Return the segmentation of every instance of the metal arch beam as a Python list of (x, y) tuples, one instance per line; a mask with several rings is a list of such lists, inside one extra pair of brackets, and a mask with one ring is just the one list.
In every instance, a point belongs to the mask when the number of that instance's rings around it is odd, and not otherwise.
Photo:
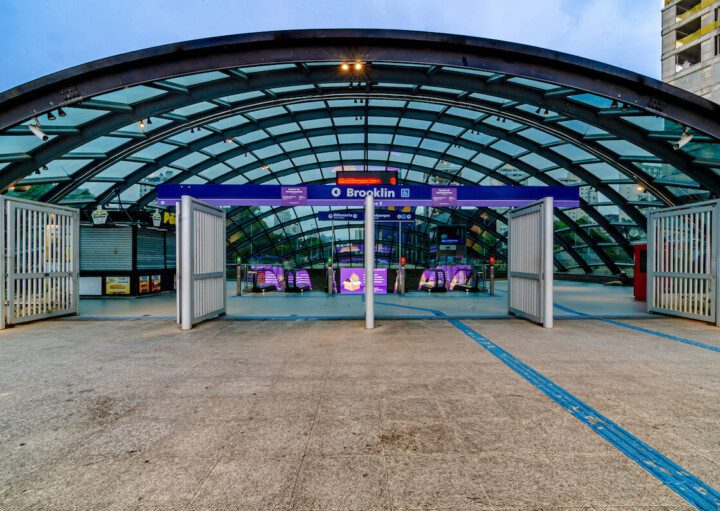
[[(567, 158), (524, 137), (495, 128), (490, 125), (457, 119), (443, 118), (445, 123), (462, 128), (471, 129), (512, 143), (542, 157), (578, 177), (586, 184), (601, 192), (619, 207), (644, 230), (646, 218), (633, 206), (629, 205), (622, 196), (590, 172)], [(203, 138), (188, 146), (166, 154), (148, 168), (142, 167), (125, 178), (120, 187), (112, 187), (98, 197), (91, 205), (102, 204), (114, 195), (135, 184), (152, 172), (170, 164), (180, 158), (214, 144), (229, 136), (237, 136), (228, 131), (221, 136), (216, 135)], [(279, 144), (267, 140), (250, 144), (233, 152), (222, 153), (215, 158), (220, 161), (226, 161), (245, 152), (250, 152), (261, 148)], [(467, 140), (455, 140), (447, 135), (443, 142), (456, 143), (474, 151), (488, 153), (489, 148)], [(259, 123), (264, 129), (292, 122), (286, 116), (278, 116)], [(384, 107), (377, 107), (370, 110), (369, 115), (396, 118), (395, 109)], [(420, 120), (433, 120), (435, 115), (418, 112), (406, 112), (405, 117)], [(291, 132), (277, 138), (283, 142), (307, 137), (301, 132)], [(320, 118), (322, 111), (308, 111), (305, 116), (296, 115), (300, 120), (311, 120)], [(612, 162), (612, 156), (604, 155), (602, 159), (623, 174), (629, 174), (621, 166)], [(335, 111), (358, 115), (365, 109), (345, 107), (335, 109)], [(193, 166), (186, 174), (181, 172), (168, 182), (176, 182), (196, 173)], [(657, 195), (675, 197), (661, 185), (656, 185)], [(434, 132), (425, 130), (422, 138), (433, 138)], [(261, 160), (268, 163), (281, 160), (275, 156)], [(521, 162), (511, 156), (510, 164), (519, 167)], [(645, 182), (652, 180), (639, 170), (634, 174), (643, 174)]]
[[(530, 113), (515, 110), (509, 113), (488, 102), (466, 99), (460, 101), (438, 96), (412, 98), (418, 101), (422, 100), (468, 108), (472, 107), (481, 112), (485, 111), (515, 119), (529, 127), (541, 130), (589, 152), (621, 173), (631, 178), (640, 180), (648, 190), (669, 205), (675, 204), (679, 199), (662, 186), (654, 184), (651, 178), (636, 166), (623, 164), (618, 156), (592, 140), (588, 141), (574, 131), (555, 124), (550, 124), (540, 121)], [(198, 114), (201, 121), (194, 121), (180, 127), (171, 126), (152, 132), (149, 138), (128, 147), (122, 146), (115, 154), (98, 165), (80, 172), (73, 182), (62, 185), (54, 190), (44, 198), (49, 201), (57, 201), (76, 186), (75, 182), (88, 180), (114, 163), (140, 149), (174, 134), (209, 121), (202, 114)], [(606, 128), (604, 119), (611, 120), (609, 116), (598, 117), (586, 107), (584, 116), (576, 116), (592, 123), (590, 117), (602, 120), (593, 124)], [(249, 133), (246, 123), (240, 128), (223, 132), (227, 136), (237, 136)], [(201, 142), (209, 138), (215, 144), (217, 135), (197, 140), (192, 146), (201, 149), (208, 146)], [(165, 161), (171, 160), (170, 155), (176, 154), (179, 158), (189, 153), (180, 148), (165, 155)], [(395, 93), (382, 95), (405, 101), (410, 101), (408, 95)], [(322, 97), (326, 99), (347, 96), (347, 93), (327, 93)], [(262, 123), (256, 123), (260, 130), (274, 125), (271, 118)], [(645, 138), (645, 134), (633, 133), (633, 140), (642, 139), (650, 143), (655, 142)], [(231, 116), (238, 115), (239, 110), (222, 112), (222, 116)], [(140, 179), (129, 176), (126, 186), (130, 186)], [(448, 119), (469, 123), (466, 119), (460, 119), (448, 115)], [(133, 174), (149, 173), (144, 166)], [(582, 112), (583, 106), (573, 106), (574, 112)], [(257, 109), (257, 106), (243, 107), (242, 111)], [(324, 110), (314, 110), (315, 114), (322, 112), (324, 118), (328, 113)], [(624, 132), (639, 131), (623, 126)], [(296, 115), (304, 120), (309, 112)], [(411, 111), (407, 116), (412, 117), (419, 114)], [(304, 98), (308, 101), (318, 98), (314, 96)], [(707, 172), (703, 172), (706, 182), (709, 178)], [(531, 98), (523, 97), (525, 101), (532, 102)], [(282, 116), (277, 116), (285, 122), (289, 122)], [(675, 152), (671, 151), (671, 156), (678, 156)], [(556, 153), (551, 152), (547, 154), (561, 156)], [(262, 105), (268, 105), (266, 101), (261, 101)], [(122, 191), (114, 188), (110, 192)], [(289, 97), (282, 101), (290, 101)], [(616, 135), (622, 139), (623, 135)], [(288, 116), (294, 117), (295, 113)], [(214, 113), (211, 117), (216, 118)]]
[[(501, 97), (512, 98), (532, 104), (541, 104), (551, 101), (559, 103), (555, 108), (573, 112), (573, 116), (612, 132), (613, 130), (603, 124), (614, 121), (608, 116), (598, 117), (592, 109), (575, 103), (569, 107), (563, 103), (565, 98), (546, 98), (541, 94), (526, 87), (514, 86), (505, 82), (488, 84), (478, 79), (471, 80), (467, 77), (445, 72), (438, 73), (428, 78), (425, 72), (404, 68), (403, 70), (390, 72), (381, 68), (377, 73), (383, 77), (386, 73), (389, 79), (400, 74), (402, 79), (407, 80), (407, 75), (416, 74), (417, 81), (438, 80), (446, 80), (437, 85), (445, 85), (447, 80), (452, 80), (451, 86), (460, 87), (466, 90), (484, 91), (495, 94)], [(134, 113), (124, 113), (129, 116), (113, 128), (118, 128), (133, 122), (132, 117), (139, 118), (158, 114), (183, 105), (216, 98), (220, 95), (229, 95), (228, 85), (238, 83), (229, 79), (221, 82), (195, 87), (186, 94), (177, 93), (171, 98), (164, 97), (139, 104)], [(632, 132), (634, 141), (654, 154), (659, 150), (664, 150), (665, 157), (679, 159), (680, 155), (657, 143), (646, 138), (644, 133), (628, 124), (623, 124), (621, 132), (616, 135), (621, 138)], [(270, 76), (256, 79), (256, 84), (249, 86), (250, 80), (242, 83), (247, 90), (264, 87), (270, 88), (294, 83), (298, 83), (298, 73), (294, 71), (283, 77), (278, 74), (270, 73)], [(23, 170), (29, 173), (40, 165), (49, 161), (47, 157), (40, 158), (36, 157), (33, 161), (15, 164), (7, 169), (2, 178), (13, 175), (17, 169), (28, 167)], [(315, 75), (308, 73), (301, 74), (303, 84), (308, 80), (316, 83), (331, 79), (338, 79), (326, 70), (321, 70)], [(90, 134), (96, 134), (95, 124), (102, 124), (114, 119), (111, 114), (110, 119), (101, 119), (82, 127)], [(172, 122), (170, 125), (155, 132), (159, 134), (187, 129), (187, 127), (179, 128)], [(129, 144), (128, 154), (142, 146), (142, 142), (135, 144)], [(63, 141), (63, 150), (67, 150), (67, 140), (70, 138), (66, 136), (57, 141), (58, 145)], [(209, 114), (198, 114), (197, 118), (212, 117), (219, 111), (214, 110)], [(45, 145), (41, 150), (47, 153), (55, 142)], [(85, 171), (81, 171), (80, 180), (90, 179)], [(683, 172), (682, 162), (671, 162)], [(102, 162), (97, 168), (100, 173), (105, 167)], [(85, 136), (78, 139), (78, 144), (86, 142)], [(700, 176), (700, 181), (708, 174), (704, 171)], [(591, 143), (584, 141), (582, 145), (591, 147)], [(117, 151), (122, 154), (125, 146)], [(447, 99), (447, 95), (443, 95), (437, 94)], [(541, 126), (535, 126), (539, 129), (545, 129)], [(153, 140), (160, 139), (152, 135)], [(571, 134), (571, 129), (565, 131)], [(491, 91), (488, 87), (495, 87)], [(558, 126), (552, 128), (557, 131)], [(158, 104), (153, 109), (153, 104)], [(647, 183), (649, 188), (652, 183)]]
[[(483, 132), (494, 137), (507, 140), (531, 152), (539, 155), (580, 178), (584, 183), (597, 189), (622, 209), (644, 230), (645, 218), (634, 206), (629, 205), (621, 195), (591, 173), (568, 159), (527, 139), (487, 125), (477, 125), (453, 120), (446, 123)], [(207, 137), (188, 147), (179, 149), (180, 153), (171, 152), (172, 156), (162, 157), (148, 169), (144, 167), (127, 177), (122, 188), (115, 189), (111, 187), (108, 191), (100, 195), (94, 204), (101, 204), (117, 193), (138, 182), (147, 174), (171, 163), (181, 157), (218, 142), (227, 134), (222, 137)], [(167, 182), (179, 182), (187, 177), (216, 164), (218, 160), (225, 161), (246, 152), (278, 144), (264, 141), (248, 144), (247, 148), (230, 151), (218, 155), (215, 160), (207, 160), (190, 169), (186, 174), (182, 172)], [(523, 167), (524, 162), (494, 150), (494, 158), (502, 160), (518, 168)], [(472, 150), (490, 155), (492, 149), (463, 139), (460, 144)], [(446, 136), (442, 139), (434, 132), (422, 131), (420, 138), (426, 137), (452, 143), (452, 137)], [(300, 132), (293, 132), (277, 138), (282, 141), (288, 141), (306, 137)], [(533, 167), (525, 164), (524, 172), (539, 178), (542, 173)], [(288, 123), (285, 117), (274, 118), (272, 126)], [(263, 160), (269, 164), (285, 159), (277, 155)], [(240, 169), (241, 173), (249, 169), (254, 169), (257, 164), (254, 162)], [(336, 146), (323, 146), (314, 152), (320, 152)], [(386, 108), (372, 114), (388, 113)], [(397, 133), (408, 128), (396, 128)], [(424, 120), (424, 116), (418, 115), (417, 118)], [(304, 154), (294, 153), (296, 157)], [(461, 165), (468, 165), (460, 161)], [(350, 112), (357, 111), (351, 108)], [(335, 147), (332, 151), (339, 150)]]
[(140, 83), (144, 83), (185, 74), (257, 64), (317, 61), (336, 61), (344, 56), (362, 55), (365, 60), (372, 62), (386, 61), (428, 63), (474, 69), (536, 79), (621, 100), (671, 118), (684, 119), (687, 125), (720, 138), (720, 107), (686, 92), (642, 75), (568, 54), (501, 41), (445, 34), (373, 29), (282, 31), (228, 36), (177, 43), (124, 54), (68, 69), (15, 88), (0, 95), (0, 128), (17, 123), (57, 107), (71, 104), (82, 98)]
[[(588, 233), (562, 211), (556, 209), (556, 216), (562, 221), (580, 238), (584, 240), (587, 244), (613, 273), (619, 273), (620, 269), (616, 264)], [(588, 273), (592, 271), (582, 256), (560, 235), (556, 234), (555, 239), (558, 244), (566, 250), (573, 260)], [(482, 211), (507, 225), (507, 220), (504, 216), (489, 208), (478, 208), (477, 212)], [(254, 215), (252, 219), (248, 218), (244, 225), (252, 221), (257, 221), (283, 210), (292, 208), (275, 208), (260, 216)], [(463, 219), (467, 222), (475, 222), (473, 215), (467, 215), (455, 210), (444, 208), (439, 208)], [(237, 227), (228, 231), (229, 236), (240, 230), (245, 231), (240, 224), (236, 223), (234, 219), (234, 211), (244, 211), (240, 208), (233, 208), (228, 214), (228, 218), (232, 219)], [(507, 242), (506, 238), (495, 231), (485, 228), (501, 242)], [(472, 184), (471, 181), (456, 176), (453, 181), (466, 184)], [(510, 178), (500, 175), (507, 184), (516, 184)], [(320, 180), (313, 183), (324, 183), (330, 180)]]
[[(488, 148), (484, 148), (483, 152), (499, 160), (513, 165), (543, 182), (553, 185), (562, 185), (558, 181), (522, 161), (514, 160), (507, 154)], [(618, 231), (594, 208), (585, 204), (581, 204), (582, 209), (602, 227), (606, 230), (625, 251), (628, 255), (632, 255), (632, 247)], [(495, 178), (508, 184), (517, 184), (517, 182), (507, 179), (503, 175), (493, 171), (488, 172), (485, 168), (454, 157), (448, 157), (448, 161), (453, 161), (468, 168)], [(227, 173), (215, 181), (221, 182), (256, 168), (255, 163)], [(297, 167), (284, 170), (274, 174), (282, 176), (290, 174), (294, 171), (301, 172), (303, 168)], [(334, 146), (324, 146), (316, 149), (316, 152), (335, 152), (339, 150)], [(398, 129), (398, 133), (426, 133), (422, 131), (406, 128)], [(167, 182), (179, 182), (187, 178), (187, 175), (179, 174)], [(227, 152), (220, 155), (229, 159), (238, 155), (241, 151), (237, 149), (235, 153)], [(291, 153), (291, 157), (296, 157), (304, 155), (303, 149)], [(265, 160), (271, 163), (282, 161), (283, 157), (276, 157)], [(437, 157), (435, 153), (423, 149), (421, 154)], [(448, 138), (447, 136), (439, 134), (433, 134), (433, 138), (445, 141), (443, 137)], [(138, 205), (142, 208), (149, 200), (145, 203), (141, 200)], [(403, 152), (403, 146), (395, 148), (398, 152)], [(304, 169), (307, 170), (315, 168), (311, 166)], [(433, 170), (436, 174), (441, 171)], [(328, 166), (331, 162), (324, 162)], [(198, 164), (202, 168), (204, 163)], [(446, 177), (452, 178), (452, 174)], [(344, 146), (351, 149), (351, 146)], [(395, 164), (402, 167), (403, 165)]]

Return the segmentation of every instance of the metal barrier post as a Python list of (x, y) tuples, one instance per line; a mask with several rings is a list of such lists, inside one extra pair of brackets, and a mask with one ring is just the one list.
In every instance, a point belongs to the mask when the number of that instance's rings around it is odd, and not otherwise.
[(495, 291), (495, 271), (494, 258), (492, 257), (490, 258), (489, 277), (489, 295), (492, 295), (491, 296), (495, 294), (494, 289)]
[(243, 282), (242, 271), (242, 266), (239, 262), (236, 265), (236, 296), (242, 296), (242, 286)]
[(326, 268), (326, 279), (327, 293), (331, 295), (335, 295), (334, 268), (331, 261)]
[(368, 194), (365, 198), (365, 235), (364, 252), (365, 274), (365, 319), (366, 329), (374, 329), (374, 286), (375, 246), (374, 225), (375, 221), (374, 212), (374, 196)]
[(195, 257), (194, 250), (194, 225), (190, 198), (183, 195), (181, 203), (181, 223), (180, 227), (181, 233), (181, 271), (180, 292), (183, 298), (181, 302), (181, 328), (184, 330), (190, 330), (193, 325), (193, 277), (193, 265)]
[(543, 223), (545, 231), (544, 233), (543, 280), (543, 295), (544, 315), (543, 328), (553, 328), (554, 320), (553, 309), (554, 311), (553, 294), (554, 262), (553, 258), (554, 252), (554, 229), (553, 220), (554, 214), (553, 197), (545, 197), (544, 202), (543, 215), (544, 213)]

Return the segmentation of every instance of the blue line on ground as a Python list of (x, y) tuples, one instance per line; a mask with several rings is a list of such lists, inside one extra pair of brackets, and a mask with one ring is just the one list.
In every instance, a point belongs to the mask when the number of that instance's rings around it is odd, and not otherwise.
[(376, 299), (375, 303), (378, 304), (388, 306), (403, 308), (412, 310), (416, 310), (431, 313), (436, 316), (443, 317), (447, 315), (439, 310), (418, 307), (398, 304), (389, 303), (385, 302), (377, 301)]
[(720, 509), (720, 492), (698, 478), (591, 407), (551, 380), (459, 320), (449, 320), (451, 324), (525, 379), (587, 426), (697, 509), (705, 511)]
[(696, 341), (649, 329), (609, 319), (605, 319), (580, 312), (555, 303), (555, 307), (561, 310), (592, 319), (598, 319), (606, 323), (618, 326), (643, 333), (693, 346), (712, 351), (720, 352), (720, 347), (715, 346)]

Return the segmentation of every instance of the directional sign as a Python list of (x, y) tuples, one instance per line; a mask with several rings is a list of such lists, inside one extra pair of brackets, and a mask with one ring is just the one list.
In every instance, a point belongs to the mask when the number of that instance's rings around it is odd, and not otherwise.
[[(318, 212), (317, 217), (317, 221), (348, 222), (364, 222), (365, 218), (364, 211), (358, 211)], [(375, 211), (375, 222), (411, 222), (415, 221), (415, 214), (410, 212), (386, 211)]]

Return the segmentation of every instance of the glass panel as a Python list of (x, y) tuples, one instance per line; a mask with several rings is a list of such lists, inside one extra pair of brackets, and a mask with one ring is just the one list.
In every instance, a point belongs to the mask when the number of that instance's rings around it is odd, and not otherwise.
[(170, 113), (184, 117), (189, 117), (199, 113), (204, 112), (218, 108), (219, 107), (215, 104), (207, 102), (201, 102), (174, 110)]
[(228, 78), (228, 76), (218, 71), (209, 71), (211, 72), (198, 73), (164, 80), (169, 83), (184, 86), (190, 86)]
[(104, 101), (121, 104), (129, 105), (160, 96), (168, 93), (169, 92), (144, 85), (139, 85), (137, 86), (129, 87), (112, 92), (95, 96), (91, 99), (99, 101)]
[(144, 163), (121, 161), (112, 165), (96, 176), (99, 178), (124, 178), (145, 165)]
[(126, 143), (130, 142), (130, 139), (117, 137), (109, 137), (105, 136), (94, 139), (71, 151), (69, 154), (80, 154), (93, 153), (106, 154), (110, 152), (114, 149)]

